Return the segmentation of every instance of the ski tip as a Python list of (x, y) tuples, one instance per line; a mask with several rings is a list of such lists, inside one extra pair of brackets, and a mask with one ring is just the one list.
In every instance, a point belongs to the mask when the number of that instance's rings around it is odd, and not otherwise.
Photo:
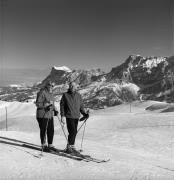
[(40, 159), (42, 159), (42, 156), (34, 156)]
[(104, 162), (109, 162), (110, 160), (111, 159), (108, 159), (104, 160)]

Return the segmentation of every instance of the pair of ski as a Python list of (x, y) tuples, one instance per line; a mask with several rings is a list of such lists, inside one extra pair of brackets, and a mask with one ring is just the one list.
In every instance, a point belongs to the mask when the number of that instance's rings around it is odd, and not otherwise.
[[(88, 155), (84, 155), (79, 153), (79, 155), (74, 155), (66, 153), (64, 150), (56, 149), (56, 151), (47, 152), (49, 153), (64, 157), (69, 158), (74, 160), (90, 162), (90, 161), (98, 163), (102, 163), (107, 162), (111, 159), (100, 159), (94, 158)], [(42, 152), (42, 150), (40, 146), (33, 144), (18, 140), (5, 137), (1, 137), (0, 135), (0, 142), (8, 145), (20, 147), (24, 147), (30, 149), (36, 150), (37, 151)], [(43, 153), (38, 154), (34, 154), (30, 151), (27, 151), (23, 149), (24, 153), (25, 152), (33, 156), (34, 157), (40, 158), (42, 157)], [(22, 149), (18, 149), (21, 150), (22, 150)]]
[[(89, 155), (85, 155), (80, 153), (75, 154), (71, 154), (64, 151), (65, 150), (56, 149), (55, 150), (51, 150), (47, 152), (43, 152), (45, 153), (49, 153), (64, 157), (79, 161), (92, 162), (98, 163), (102, 163), (110, 161), (110, 159), (102, 159), (94, 158)], [(41, 148), (39, 147), (32, 146), (28, 144), (23, 144), (23, 147), (27, 147), (35, 150), (41, 151)], [(40, 158), (44, 155), (43, 154), (42, 152), (41, 154), (36, 157)]]
[(61, 151), (56, 149), (54, 152), (59, 154), (58, 155), (61, 153), (61, 154), (65, 154), (72, 157), (76, 158), (81, 161), (81, 160), (86, 162), (90, 162), (91, 161), (97, 163), (102, 163), (107, 162), (111, 159), (102, 159), (94, 158), (89, 155), (85, 155), (80, 153), (73, 154), (65, 152), (66, 151)]

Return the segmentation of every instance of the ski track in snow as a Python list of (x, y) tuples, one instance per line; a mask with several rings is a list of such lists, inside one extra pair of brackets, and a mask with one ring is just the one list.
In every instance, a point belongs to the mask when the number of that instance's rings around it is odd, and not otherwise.
[[(34, 156), (40, 156), (40, 152), (29, 148), (22, 147), (18, 141), (40, 145), (38, 125), (33, 114), (35, 113), (35, 106), (31, 103), (8, 103), (9, 115), (9, 131), (1, 130), (0, 133), (0, 150), (1, 154), (0, 159), (0, 179), (7, 179), (11, 180), (24, 179), (29, 180), (33, 179), (40, 180), (54, 179), (91, 180), (105, 179), (108, 180), (120, 180), (124, 179), (129, 180), (174, 180), (174, 113), (159, 113), (160, 103), (150, 101), (148, 102), (139, 103), (137, 102), (132, 104), (131, 112), (129, 112), (130, 105), (126, 104), (96, 111), (92, 111), (86, 127), (85, 137), (83, 145), (83, 153), (98, 158), (110, 158), (110, 162), (98, 164), (91, 162), (78, 161), (51, 154), (45, 153), (41, 159)], [(57, 118), (55, 118), (55, 130), (54, 145), (60, 149), (64, 149), (67, 144), (62, 132)], [(77, 148), (80, 148), (82, 133), (82, 131), (78, 134), (76, 142)], [(155, 104), (158, 104), (154, 108), (154, 112), (145, 111), (145, 108)], [(1, 123), (4, 119), (4, 115), (1, 111), (0, 118)], [(2, 102), (0, 102), (0, 108), (4, 107)], [(25, 116), (29, 114), (32, 116)]]

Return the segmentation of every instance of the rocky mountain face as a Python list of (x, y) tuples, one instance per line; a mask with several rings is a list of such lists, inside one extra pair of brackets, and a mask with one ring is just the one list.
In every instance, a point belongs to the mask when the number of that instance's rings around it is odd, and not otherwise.
[[(19, 92), (20, 102), (23, 99), (27, 100), (27, 93), (30, 92), (30, 99), (34, 97), (39, 89), (41, 87), (49, 80), (55, 83), (54, 94), (58, 102), (62, 95), (62, 93), (67, 91), (68, 86), (68, 82), (73, 81), (77, 82), (79, 85), (79, 91), (83, 97), (85, 106), (89, 108), (95, 109), (118, 105), (119, 104), (132, 101), (140, 98), (145, 100), (147, 99), (174, 102), (173, 90), (174, 91), (173, 83), (174, 85), (174, 57), (143, 57), (139, 55), (131, 55), (120, 65), (115, 67), (108, 73), (103, 72), (101, 69), (85, 70), (71, 70), (66, 67), (53, 67), (49, 75), (39, 84), (37, 84), (30, 89), (22, 90), (23, 94), (21, 97)], [(0, 98), (2, 97), (8, 99), (8, 94), (3, 93), (7, 91), (1, 91)], [(12, 93), (15, 95), (15, 100), (17, 100), (16, 93)], [(10, 95), (10, 99), (12, 98)]]
[[(173, 95), (174, 67), (174, 57), (143, 57), (139, 55), (131, 55), (120, 65), (113, 68), (109, 73), (105, 73), (99, 69), (86, 71), (82, 70), (75, 70), (71, 72), (67, 72), (63, 71), (59, 72), (58, 70), (52, 69), (51, 73), (46, 79), (46, 80), (50, 79), (54, 82), (59, 85), (59, 90), (61, 93), (66, 90), (65, 86), (60, 86), (61, 84), (65, 84), (70, 80), (76, 81), (80, 86), (82, 95), (85, 97), (85, 102), (87, 106), (99, 107), (110, 106), (116, 105), (125, 102), (129, 102), (136, 99), (140, 97), (145, 100), (147, 99), (164, 101), (173, 101), (174, 99)], [(88, 92), (86, 93), (83, 94), (83, 92)], [(63, 89), (61, 92), (61, 88)]]
[[(83, 70), (74, 70), (72, 71), (68, 68), (64, 69), (60, 67), (59, 68), (53, 67), (49, 75), (43, 81), (41, 85), (43, 85), (49, 80), (51, 80), (53, 82), (57, 85), (65, 84), (71, 81), (76, 81), (80, 86), (84, 86), (92, 82), (94, 78), (104, 74), (104, 73), (101, 69)], [(68, 71), (66, 70), (69, 69)]]
[(173, 89), (174, 75), (174, 57), (145, 57), (147, 58), (137, 55), (138, 56), (131, 55), (133, 56), (129, 56), (127, 60), (122, 64), (112, 69), (110, 73), (106, 76), (107, 81), (115, 80), (116, 78), (136, 84), (140, 89), (139, 92), (143, 97), (145, 99), (160, 100), (173, 101), (173, 93), (174, 87)]
[(131, 83), (122, 81), (109, 81), (108, 78), (109, 75), (104, 72), (100, 69), (86, 70), (75, 70), (71, 71), (71, 70), (67, 71), (62, 69), (61, 67), (57, 68), (53, 67), (49, 75), (45, 78), (39, 86), (43, 86), (48, 80), (50, 80), (55, 83), (54, 95), (55, 94), (56, 95), (58, 102), (63, 92), (67, 91), (68, 86), (68, 82), (73, 81), (74, 81), (79, 84), (79, 92), (82, 94), (84, 101), (85, 106), (89, 108), (95, 109), (107, 107), (116, 105), (134, 100), (137, 98), (137, 92), (139, 88), (135, 85)]

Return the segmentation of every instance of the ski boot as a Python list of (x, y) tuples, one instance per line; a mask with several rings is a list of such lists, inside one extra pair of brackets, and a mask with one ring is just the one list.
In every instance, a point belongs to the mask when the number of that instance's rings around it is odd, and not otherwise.
[(48, 148), (50, 151), (55, 151), (56, 153), (57, 149), (55, 148), (56, 147), (51, 144), (50, 145), (49, 143)]

